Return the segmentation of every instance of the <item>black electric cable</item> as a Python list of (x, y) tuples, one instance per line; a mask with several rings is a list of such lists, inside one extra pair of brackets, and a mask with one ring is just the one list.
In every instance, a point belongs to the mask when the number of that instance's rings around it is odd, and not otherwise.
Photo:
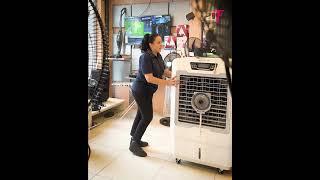
[(150, 8), (151, 2), (153, 0), (150, 0), (148, 6), (146, 8), (139, 16), (141, 16)]

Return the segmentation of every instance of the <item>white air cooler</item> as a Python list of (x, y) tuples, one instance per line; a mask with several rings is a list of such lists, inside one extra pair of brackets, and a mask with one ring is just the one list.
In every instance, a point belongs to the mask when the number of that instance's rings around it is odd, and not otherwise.
[(232, 101), (229, 89), (223, 60), (219, 58), (208, 58), (187, 57), (183, 58), (178, 58), (173, 61), (172, 68), (172, 75), (177, 77), (180, 82), (179, 87), (172, 87), (171, 92), (170, 126), (172, 141), (172, 152), (175, 158), (206, 165), (218, 168), (222, 171), (231, 169), (232, 165), (232, 116), (231, 105)]

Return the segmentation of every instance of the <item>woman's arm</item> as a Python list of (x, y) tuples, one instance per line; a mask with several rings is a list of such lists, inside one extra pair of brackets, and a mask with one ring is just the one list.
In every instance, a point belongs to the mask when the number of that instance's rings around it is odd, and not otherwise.
[(160, 79), (156, 77), (155, 78), (151, 72), (150, 74), (146, 74), (144, 75), (146, 79), (147, 82), (150, 83), (160, 85), (169, 85), (167, 86), (177, 85), (178, 82), (174, 79), (166, 80)]
[(171, 78), (172, 74), (172, 73), (167, 67), (164, 71), (164, 76), (170, 78)]

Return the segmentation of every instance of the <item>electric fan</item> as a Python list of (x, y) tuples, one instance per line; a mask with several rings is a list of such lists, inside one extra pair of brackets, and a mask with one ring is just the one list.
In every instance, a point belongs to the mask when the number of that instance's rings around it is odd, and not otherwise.
[(102, 103), (109, 98), (109, 62), (107, 58), (108, 56), (108, 34), (100, 16), (97, 8), (95, 4), (92, 0), (89, 0), (88, 3), (88, 91), (89, 105), (92, 105), (92, 110), (95, 111), (100, 110), (103, 105)]
[[(181, 56), (176, 52), (172, 52), (168, 54), (164, 59), (165, 64), (166, 68), (168, 68), (171, 72), (172, 68), (172, 64), (173, 60), (177, 58), (181, 58)], [(166, 87), (165, 105), (165, 115), (167, 115), (169, 114), (168, 110), (170, 107), (170, 96), (169, 98), (170, 91), (170, 87)], [(160, 124), (161, 124), (165, 126), (170, 126), (170, 117), (165, 117), (160, 119)]]
[(170, 52), (164, 59), (165, 64), (167, 68), (171, 71), (172, 67), (172, 61), (177, 58), (181, 58), (181, 56), (176, 52)]
[[(109, 78), (109, 63), (107, 58), (108, 56), (108, 36), (105, 28), (102, 21), (95, 3), (91, 0), (88, 0), (88, 103), (88, 119), (91, 119), (90, 111), (92, 110), (95, 111), (100, 110), (101, 106), (103, 106), (102, 102), (107, 100), (109, 96), (108, 97), (109, 86), (108, 88)], [(91, 150), (88, 143), (88, 159), (90, 158)]]

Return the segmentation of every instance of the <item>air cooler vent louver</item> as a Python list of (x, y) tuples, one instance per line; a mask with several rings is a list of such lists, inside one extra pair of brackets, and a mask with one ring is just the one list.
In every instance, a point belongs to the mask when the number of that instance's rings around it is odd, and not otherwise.
[(202, 119), (202, 125), (207, 126), (224, 129), (226, 128), (226, 124), (227, 104), (228, 83), (226, 78), (206, 77), (195, 76), (185, 75), (180, 76), (179, 98), (178, 121), (186, 123), (196, 124), (200, 124), (200, 117), (198, 113), (193, 109), (191, 101), (194, 94), (194, 92), (207, 93), (211, 94), (211, 106), (210, 110), (203, 114)]

